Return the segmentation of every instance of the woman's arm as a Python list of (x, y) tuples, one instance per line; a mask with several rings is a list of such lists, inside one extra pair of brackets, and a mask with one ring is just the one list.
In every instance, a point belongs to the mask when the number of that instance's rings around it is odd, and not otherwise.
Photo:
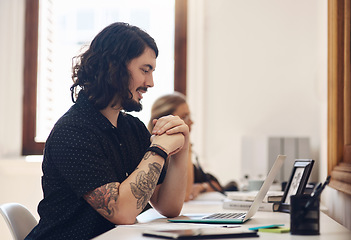
[(185, 200), (184, 201), (186, 202), (192, 199), (193, 199), (193, 194), (192, 196), (194, 181), (194, 166), (192, 162), (191, 155), (191, 147), (189, 147), (188, 159), (187, 174), (187, 184), (186, 189)]

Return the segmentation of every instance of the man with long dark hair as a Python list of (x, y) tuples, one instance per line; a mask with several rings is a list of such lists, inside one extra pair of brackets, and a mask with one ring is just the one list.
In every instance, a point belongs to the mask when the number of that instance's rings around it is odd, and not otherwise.
[(187, 159), (189, 140), (189, 128), (179, 117), (170, 115), (153, 121), (155, 126), (151, 136), (144, 124), (137, 118), (125, 113), (129, 111), (139, 111), (143, 108), (140, 102), (149, 87), (153, 87), (153, 73), (155, 69), (158, 50), (155, 42), (147, 33), (134, 26), (124, 23), (114, 23), (102, 30), (91, 43), (87, 51), (77, 57), (72, 76), (74, 83), (71, 88), (72, 99), (75, 103), (56, 123), (46, 142), (44, 152), (42, 185), (44, 196), (38, 207), (40, 222), (25, 239), (90, 239), (107, 231), (119, 224), (133, 224), (149, 201), (157, 211), (167, 217), (174, 217), (180, 214), (185, 194)]

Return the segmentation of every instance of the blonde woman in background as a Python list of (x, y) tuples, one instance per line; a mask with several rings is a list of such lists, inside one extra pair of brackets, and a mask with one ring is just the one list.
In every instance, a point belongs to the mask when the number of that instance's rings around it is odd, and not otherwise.
[[(151, 112), (151, 117), (148, 125), (148, 129), (152, 134), (153, 127), (153, 123), (154, 119), (158, 119), (161, 117), (169, 115), (179, 116), (188, 126), (190, 133), (193, 122), (190, 116), (190, 112), (188, 104), (187, 104), (185, 95), (178, 92), (173, 93), (162, 96), (155, 101), (152, 107)], [(212, 191), (219, 191), (223, 192), (223, 188), (215, 177), (207, 173), (203, 173), (201, 167), (193, 164), (192, 159), (192, 153), (191, 146), (189, 146), (188, 163), (188, 177), (185, 201), (191, 200), (197, 197), (200, 193)]]

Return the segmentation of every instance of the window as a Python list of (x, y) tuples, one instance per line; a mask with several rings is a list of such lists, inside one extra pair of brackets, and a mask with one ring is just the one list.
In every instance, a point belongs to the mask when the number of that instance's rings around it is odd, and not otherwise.
[(337, 190), (345, 193), (351, 195), (351, 94), (350, 65), (350, 1), (329, 1), (328, 8), (328, 58), (328, 175), (331, 175), (330, 186)]
[[(105, 0), (96, 5), (96, 1), (86, 0), (81, 3), (77, 1), (66, 3), (67, 0), (60, 1), (40, 0), (40, 8), (38, 0), (28, 0), (26, 4), (26, 28), (25, 51), (23, 128), (23, 146), (22, 151), (23, 155), (42, 154), (45, 140), (54, 123), (68, 108), (72, 103), (70, 99), (69, 87), (72, 83), (70, 76), (71, 58), (78, 54), (77, 49), (86, 44), (104, 27), (115, 21), (124, 21), (143, 28), (154, 37), (159, 47), (163, 52), (159, 55), (157, 70), (155, 74), (155, 86), (144, 100), (144, 111), (134, 114), (146, 123), (149, 117), (150, 108), (153, 101), (161, 94), (175, 90), (185, 93), (186, 75), (186, 18), (186, 0), (155, 0), (145, 1), (139, 0), (127, 1)], [(162, 62), (168, 63), (174, 61), (174, 71), (168, 66), (162, 66)], [(155, 20), (155, 14), (160, 15), (164, 21)], [(163, 29), (163, 34), (157, 34), (157, 29)], [(172, 81), (160, 81), (156, 79), (169, 79)], [(60, 54), (61, 50), (71, 54)], [(162, 39), (165, 35), (172, 39)], [(173, 88), (173, 78), (172, 72), (174, 72), (174, 86)], [(59, 65), (54, 61), (61, 60)], [(122, 12), (120, 6), (124, 6)], [(61, 95), (66, 96), (64, 100)], [(62, 69), (57, 68), (62, 65)], [(62, 94), (63, 90), (67, 93)], [(38, 50), (38, 41), (40, 45)]]

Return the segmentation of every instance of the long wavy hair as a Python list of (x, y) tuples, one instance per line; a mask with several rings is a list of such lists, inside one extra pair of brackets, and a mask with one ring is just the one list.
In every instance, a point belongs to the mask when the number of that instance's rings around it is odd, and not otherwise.
[(152, 121), (161, 117), (169, 115), (174, 113), (179, 106), (184, 103), (186, 103), (186, 99), (185, 95), (179, 92), (175, 92), (173, 93), (164, 95), (155, 100), (155, 101), (152, 106), (151, 111), (151, 116), (148, 125), (148, 129), (151, 133), (154, 127)]
[(130, 81), (130, 74), (127, 68), (128, 63), (133, 59), (139, 57), (144, 51), (146, 47), (151, 48), (158, 57), (158, 48), (153, 38), (143, 30), (135, 26), (120, 22), (116, 22), (106, 27), (94, 38), (89, 47), (84, 53), (78, 56), (74, 57), (72, 72), (72, 76), (73, 84), (70, 89), (71, 93), (72, 101), (75, 102), (79, 91), (84, 92), (95, 107), (100, 110), (106, 108), (114, 99), (113, 105), (120, 101), (132, 98), (132, 95), (129, 89)]

